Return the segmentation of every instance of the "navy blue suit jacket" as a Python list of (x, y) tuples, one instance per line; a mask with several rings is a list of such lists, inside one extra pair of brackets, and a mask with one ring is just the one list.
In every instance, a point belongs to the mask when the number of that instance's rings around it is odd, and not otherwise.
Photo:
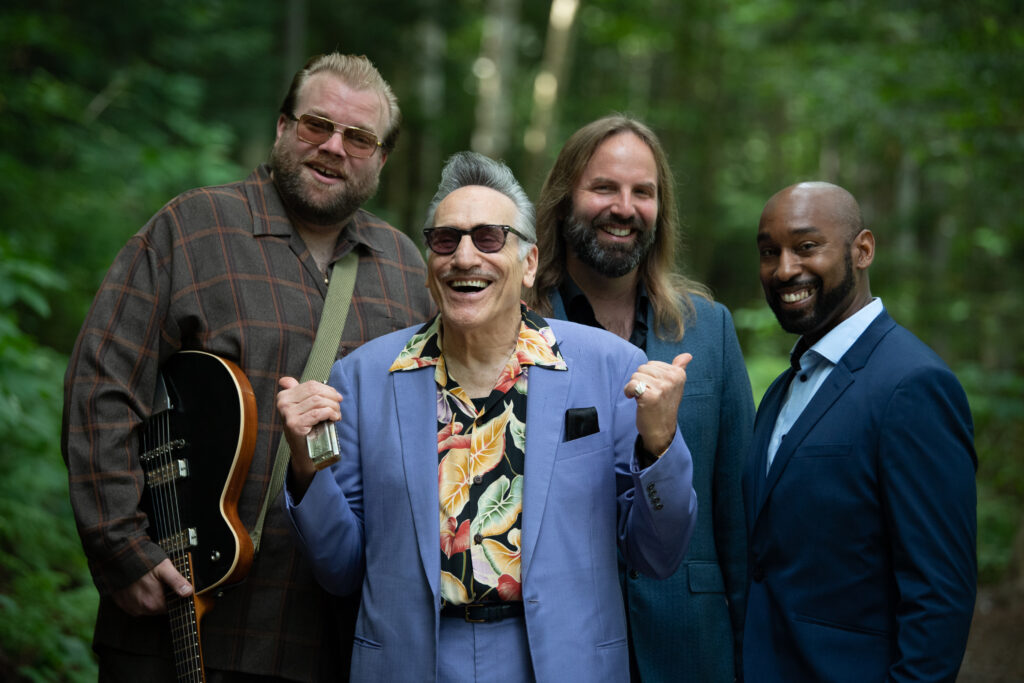
[(883, 310), (837, 364), (783, 440), (766, 477), (766, 449), (793, 371), (788, 369), (768, 389), (756, 416), (752, 454), (743, 482), (747, 516), (750, 582), (744, 637), (744, 669), (747, 681), (954, 681), (966, 646), (976, 592), (976, 504), (973, 426), (965, 393), (945, 362)]

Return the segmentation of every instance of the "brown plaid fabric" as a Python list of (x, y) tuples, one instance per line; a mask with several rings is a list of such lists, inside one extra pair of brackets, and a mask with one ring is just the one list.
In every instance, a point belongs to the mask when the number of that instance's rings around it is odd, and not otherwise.
[[(138, 652), (169, 655), (167, 617), (130, 619), (108, 597), (112, 591), (131, 583), (165, 556), (147, 537), (144, 516), (137, 509), (144, 480), (137, 456), (136, 428), (150, 413), (159, 366), (179, 349), (201, 349), (236, 362), (249, 377), (258, 403), (258, 435), (254, 458), (239, 505), (241, 520), (252, 528), (270, 478), (281, 429), (275, 405), (278, 377), (300, 375), (313, 341), (328, 287), (299, 235), (294, 232), (266, 167), (260, 166), (243, 182), (192, 190), (172, 200), (121, 249), (102, 284), (80, 332), (66, 375), (62, 447), (69, 471), (70, 495), (89, 565), (102, 597), (94, 642)], [(352, 612), (318, 587), (306, 562), (292, 545), (280, 497), (268, 513), (261, 550), (246, 581), (220, 599), (201, 624), (206, 667), (277, 676), (300, 681), (338, 680), (347, 677), (347, 655), (351, 646)], [(337, 357), (382, 334), (424, 322), (435, 310), (426, 287), (423, 258), (408, 237), (361, 209), (347, 226), (333, 256), (335, 260), (354, 248), (359, 255), (357, 282)]]

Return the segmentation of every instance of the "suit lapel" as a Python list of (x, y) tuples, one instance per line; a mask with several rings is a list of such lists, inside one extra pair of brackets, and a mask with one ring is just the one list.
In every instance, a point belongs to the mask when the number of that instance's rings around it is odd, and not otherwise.
[[(853, 381), (853, 376), (841, 361), (832, 371), (820, 387), (780, 444), (763, 484), (762, 493), (758, 498), (758, 513), (781, 476), (794, 452), (807, 436), (812, 429)], [(766, 447), (762, 452), (762, 475), (766, 464)], [(770, 438), (771, 431), (769, 428), (768, 433)]]
[(756, 416), (751, 446), (753, 456), (747, 470), (748, 481), (754, 506), (747, 505), (748, 522), (752, 522), (761, 505), (765, 483), (765, 475), (767, 464), (767, 448), (781, 408), (786, 389), (795, 373), (791, 367), (773, 382), (761, 400)]
[[(690, 351), (694, 356), (694, 360), (697, 361), (699, 354), (695, 352), (686, 336), (679, 342), (664, 340), (655, 333), (654, 317), (652, 306), (648, 304), (645, 316), (647, 327), (646, 347), (645, 352), (649, 359), (671, 363), (675, 356), (684, 351)], [(692, 327), (687, 325), (685, 334), (689, 335)]]
[(526, 427), (525, 463), (522, 524), (521, 574), (524, 581), (527, 576), (538, 538), (540, 523), (544, 516), (556, 454), (563, 431), (563, 426), (569, 388), (575, 364), (562, 348), (562, 353), (568, 367), (567, 371), (553, 370), (533, 365), (529, 369)]
[[(422, 566), (435, 599), (439, 600), (440, 558), (440, 541), (436, 438), (437, 433), (436, 400), (436, 384), (434, 380), (434, 367), (430, 366), (419, 370), (395, 372), (393, 384), (401, 452), (408, 496)], [(388, 425), (382, 425), (382, 429), (388, 429)]]
[[(755, 480), (764, 480), (755, 484), (757, 492), (754, 519), (758, 516), (794, 453), (814, 427), (855, 380), (857, 372), (863, 368), (879, 342), (896, 324), (884, 309), (842, 357), (796, 421), (781, 443), (766, 478), (763, 477), (766, 460), (767, 445), (774, 427), (788, 383), (777, 381), (773, 388), (778, 387), (769, 404), (762, 403), (762, 409), (768, 410), (767, 417), (772, 418), (760, 426), (756, 444), (756, 464), (761, 468), (755, 472)], [(765, 401), (770, 400), (766, 393)]]

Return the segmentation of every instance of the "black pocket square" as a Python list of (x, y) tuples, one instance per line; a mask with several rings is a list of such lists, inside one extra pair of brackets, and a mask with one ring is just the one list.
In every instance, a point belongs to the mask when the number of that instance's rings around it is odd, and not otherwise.
[(572, 408), (567, 410), (565, 414), (565, 441), (570, 441), (599, 432), (598, 415), (595, 407), (585, 407), (583, 408)]

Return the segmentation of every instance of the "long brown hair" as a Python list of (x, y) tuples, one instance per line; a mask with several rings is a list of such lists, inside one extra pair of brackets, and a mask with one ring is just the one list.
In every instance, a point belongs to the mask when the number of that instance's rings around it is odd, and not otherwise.
[(655, 334), (661, 338), (678, 341), (684, 334), (684, 320), (695, 312), (689, 295), (696, 295), (711, 299), (710, 291), (704, 286), (674, 271), (679, 227), (674, 192), (674, 178), (665, 153), (656, 135), (644, 124), (630, 117), (616, 114), (599, 119), (578, 130), (566, 142), (547, 177), (536, 205), (539, 260), (534, 288), (525, 292), (528, 304), (543, 315), (552, 315), (549, 295), (562, 284), (566, 271), (566, 246), (561, 224), (572, 212), (572, 194), (593, 154), (602, 141), (619, 133), (628, 132), (637, 136), (651, 149), (656, 163), (659, 210), (655, 225), (655, 242), (638, 269), (655, 314)]

